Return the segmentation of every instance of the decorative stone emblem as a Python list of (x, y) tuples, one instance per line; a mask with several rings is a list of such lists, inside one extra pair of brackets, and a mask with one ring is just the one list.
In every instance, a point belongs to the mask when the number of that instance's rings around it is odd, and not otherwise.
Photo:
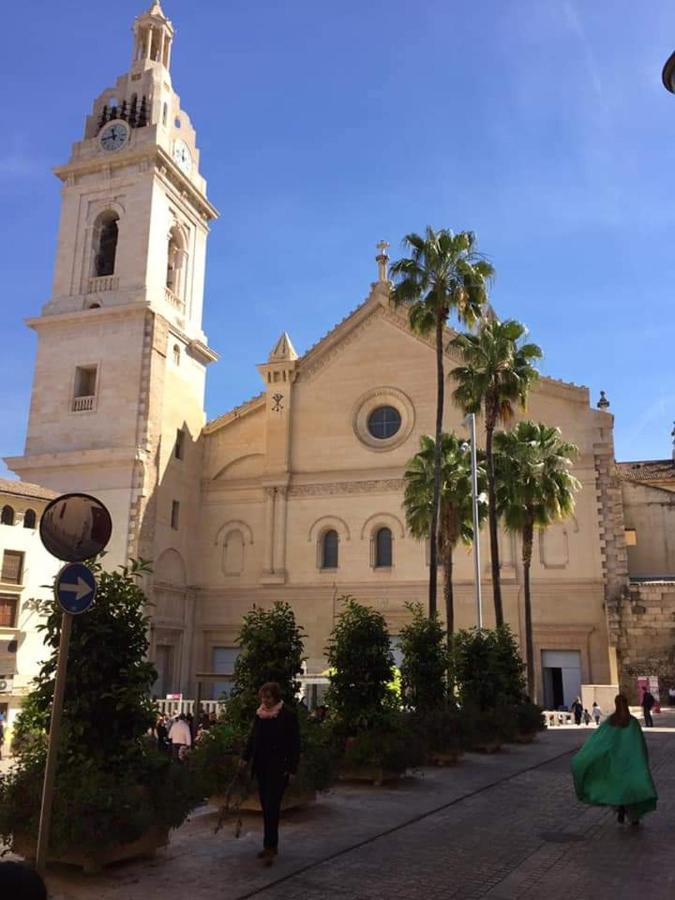
[(272, 411), (277, 412), (281, 412), (283, 409), (283, 395), (279, 393), (275, 393), (272, 398)]

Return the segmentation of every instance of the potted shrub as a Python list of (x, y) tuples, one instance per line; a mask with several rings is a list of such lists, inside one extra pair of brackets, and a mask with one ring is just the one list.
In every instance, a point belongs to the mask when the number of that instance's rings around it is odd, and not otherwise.
[[(148, 854), (167, 842), (169, 831), (181, 824), (200, 799), (187, 769), (158, 751), (147, 735), (156, 715), (149, 694), (157, 673), (146, 657), (148, 621), (144, 614), (146, 600), (137, 580), (149, 570), (144, 562), (134, 561), (130, 565), (108, 573), (95, 563), (98, 585), (96, 601), (91, 611), (73, 620), (48, 859), (76, 863), (91, 872), (112, 861)], [(48, 729), (62, 615), (55, 604), (46, 604), (47, 618), (42, 628), (50, 655), (42, 667), (19, 718), (17, 765), (0, 780), (0, 836), (15, 852), (30, 858), (35, 852)]]
[(443, 707), (428, 711), (419, 721), (418, 728), (423, 737), (426, 749), (428, 762), (434, 765), (441, 766), (456, 765), (463, 753), (462, 730), (462, 721), (458, 710), (454, 704), (448, 703)]
[(372, 719), (367, 727), (360, 730), (345, 741), (344, 749), (340, 763), (340, 778), (346, 781), (364, 781), (380, 787), (384, 783), (398, 780), (405, 771), (423, 765), (425, 761), (425, 745), (424, 740), (411, 716), (394, 709), (388, 709)]
[(344, 608), (338, 617), (327, 647), (330, 679), (327, 701), (331, 714), (331, 731), (340, 756), (339, 768), (342, 779), (366, 780), (377, 784), (399, 777), (406, 769), (422, 762), (416, 740), (412, 737), (409, 718), (401, 713), (399, 692), (391, 688), (395, 681), (393, 656), (385, 621), (380, 613), (359, 603), (351, 595), (340, 598)]
[(515, 706), (513, 710), (513, 714), (516, 725), (515, 741), (519, 743), (530, 743), (535, 740), (537, 733), (545, 728), (543, 708), (536, 704), (527, 701), (523, 701)]
[(448, 657), (444, 631), (436, 616), (426, 617), (420, 603), (406, 605), (412, 616), (411, 621), (401, 629), (399, 641), (403, 657), (401, 668), (401, 699), (404, 706), (412, 715), (411, 723), (415, 733), (422, 736), (426, 746), (427, 761), (436, 765), (454, 765), (461, 755), (460, 724), (454, 698), (449, 697), (447, 679)]
[(507, 625), (493, 629), (473, 629), (459, 632), (453, 639), (451, 653), (451, 665), (461, 709), (462, 727), (466, 748), (492, 753), (501, 747), (504, 741), (515, 738), (517, 727), (514, 708), (523, 702), (525, 689), (524, 668), (515, 639)]

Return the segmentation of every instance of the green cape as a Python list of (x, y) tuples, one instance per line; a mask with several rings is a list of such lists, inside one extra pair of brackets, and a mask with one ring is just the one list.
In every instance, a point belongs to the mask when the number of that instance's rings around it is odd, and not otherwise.
[(598, 728), (572, 760), (571, 764), (576, 793), (579, 800), (592, 805), (622, 806), (631, 807), (630, 814), (639, 817), (656, 808), (657, 794), (649, 768), (647, 747), (638, 721), (632, 716), (627, 727), (613, 727), (608, 719)]

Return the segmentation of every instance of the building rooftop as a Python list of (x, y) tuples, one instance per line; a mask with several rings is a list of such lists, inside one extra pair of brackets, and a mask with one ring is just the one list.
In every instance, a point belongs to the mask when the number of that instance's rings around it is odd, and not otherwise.
[(50, 500), (58, 496), (58, 493), (42, 486), (18, 480), (13, 480), (0, 478), (0, 494), (9, 494), (17, 496), (39, 499)]
[(617, 469), (620, 479), (643, 482), (654, 482), (675, 481), (675, 461), (671, 458), (661, 460), (652, 460), (617, 462)]

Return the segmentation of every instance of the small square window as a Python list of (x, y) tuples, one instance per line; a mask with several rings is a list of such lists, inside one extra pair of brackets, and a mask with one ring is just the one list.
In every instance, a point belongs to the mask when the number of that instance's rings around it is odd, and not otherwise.
[(178, 531), (179, 525), (179, 518), (180, 504), (178, 501), (174, 500), (171, 507), (171, 528)]
[(72, 410), (76, 412), (87, 411), (94, 409), (97, 384), (97, 366), (78, 366), (75, 373), (74, 392)]
[(3, 554), (2, 563), (2, 569), (0, 578), (4, 583), (20, 585), (22, 581), (24, 562), (24, 553), (19, 551), (5, 550)]
[(185, 430), (181, 428), (177, 429), (176, 438), (174, 449), (174, 454), (175, 458), (180, 460), (184, 459), (185, 441)]
[(97, 366), (76, 367), (75, 388), (75, 397), (95, 396), (96, 388)]
[(11, 628), (15, 628), (17, 624), (18, 598), (12, 595), (0, 595), (0, 627)]

